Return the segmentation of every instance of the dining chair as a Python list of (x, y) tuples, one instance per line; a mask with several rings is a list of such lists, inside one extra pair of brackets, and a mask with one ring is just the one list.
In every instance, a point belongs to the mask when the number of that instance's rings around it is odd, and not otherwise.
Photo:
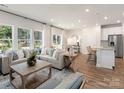
[(88, 56), (89, 54), (88, 58), (88, 62), (91, 61), (96, 61), (96, 50), (94, 50), (90, 47), (92, 46), (87, 46)]

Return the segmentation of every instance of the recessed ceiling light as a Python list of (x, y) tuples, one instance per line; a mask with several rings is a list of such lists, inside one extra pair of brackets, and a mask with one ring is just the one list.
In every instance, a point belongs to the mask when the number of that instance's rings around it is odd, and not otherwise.
[(103, 18), (106, 20), (109, 18), (106, 16)]
[(85, 9), (85, 12), (90, 12), (90, 10), (89, 9)]
[(98, 26), (97, 22), (96, 25), (97, 26)]
[(120, 20), (117, 20), (117, 23), (120, 23)]
[(50, 19), (51, 22), (55, 21), (53, 20), (55, 19)]
[(124, 12), (122, 14), (124, 17)]
[(81, 21), (82, 20), (78, 20), (79, 24)]

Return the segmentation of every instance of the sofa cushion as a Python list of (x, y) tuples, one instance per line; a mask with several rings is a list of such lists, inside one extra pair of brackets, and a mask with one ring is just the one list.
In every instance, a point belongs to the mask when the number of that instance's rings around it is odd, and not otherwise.
[(24, 57), (24, 55), (23, 50), (19, 50), (15, 52), (17, 53), (19, 59), (25, 58)]
[(23, 58), (21, 59), (17, 59), (19, 60), (12, 61), (11, 65), (13, 65), (25, 62), (27, 61), (27, 58)]
[(47, 59), (48, 62), (55, 63), (57, 62), (56, 58), (50, 57), (50, 55)]
[(39, 54), (40, 60), (44, 60), (47, 61), (52, 62), (56, 61), (56, 59), (48, 55), (40, 55)]
[(17, 60), (18, 58), (18, 56), (16, 52), (14, 50), (13, 53), (13, 60)]
[(82, 79), (82, 74), (78, 72), (77, 72), (75, 73), (74, 73), (70, 75), (64, 79), (62, 81), (56, 88), (57, 89), (67, 89), (80, 88), (80, 84), (81, 86), (83, 79), (82, 81), (83, 77)]
[(46, 61), (48, 59), (49, 55), (38, 55), (40, 59), (41, 60), (45, 60)]

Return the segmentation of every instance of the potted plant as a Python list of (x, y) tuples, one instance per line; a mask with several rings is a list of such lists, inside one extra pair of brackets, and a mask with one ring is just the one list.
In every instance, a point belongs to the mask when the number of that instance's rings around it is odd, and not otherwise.
[(35, 51), (33, 51), (30, 55), (28, 59), (27, 60), (27, 64), (30, 66), (34, 66), (36, 63), (36, 58), (37, 52)]

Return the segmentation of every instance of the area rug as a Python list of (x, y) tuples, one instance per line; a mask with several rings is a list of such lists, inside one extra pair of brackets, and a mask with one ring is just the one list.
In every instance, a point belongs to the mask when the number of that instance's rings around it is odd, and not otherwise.
[[(51, 78), (36, 88), (39, 89), (52, 89), (56, 87), (60, 82), (70, 74), (73, 72), (70, 71), (65, 69), (61, 70), (59, 70), (52, 68), (52, 74)], [(9, 75), (5, 75), (7, 76), (1, 76), (5, 78), (0, 78), (0, 89), (14, 89), (13, 84), (12, 86), (9, 79)], [(47, 70), (45, 70), (41, 72), (45, 74), (46, 72), (47, 74)], [(16, 76), (16, 73), (13, 74)]]

